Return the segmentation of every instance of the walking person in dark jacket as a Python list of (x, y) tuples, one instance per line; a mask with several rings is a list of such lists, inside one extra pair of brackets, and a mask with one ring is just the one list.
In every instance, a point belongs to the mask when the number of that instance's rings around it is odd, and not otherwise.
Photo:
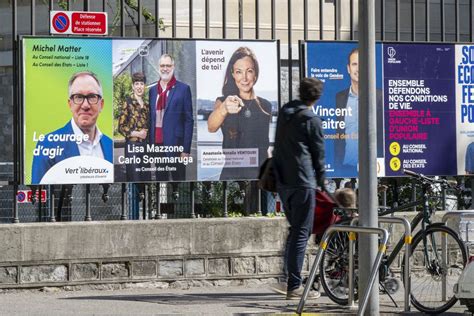
[[(274, 167), (277, 175), (277, 189), (284, 206), (285, 214), (290, 226), (285, 255), (288, 278), (286, 292), (286, 299), (299, 299), (303, 292), (301, 272), (308, 239), (312, 231), (315, 202), (315, 190), (317, 186), (324, 188), (325, 172), (325, 160), (324, 139), (321, 119), (313, 112), (313, 105), (321, 96), (323, 85), (320, 80), (313, 78), (305, 78), (301, 80), (299, 89), (300, 99), (292, 101), (284, 105), (279, 112), (278, 118), (273, 156)], [(321, 295), (317, 292), (310, 293), (309, 298), (317, 298)]]

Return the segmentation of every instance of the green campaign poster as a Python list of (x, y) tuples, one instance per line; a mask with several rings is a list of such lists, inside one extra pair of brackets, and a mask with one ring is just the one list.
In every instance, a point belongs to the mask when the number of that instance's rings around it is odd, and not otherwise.
[(23, 60), (23, 93), (24, 115), (24, 184), (83, 183), (104, 183), (113, 182), (113, 143), (111, 139), (113, 133), (112, 100), (112, 43), (110, 39), (46, 38), (22, 38)]

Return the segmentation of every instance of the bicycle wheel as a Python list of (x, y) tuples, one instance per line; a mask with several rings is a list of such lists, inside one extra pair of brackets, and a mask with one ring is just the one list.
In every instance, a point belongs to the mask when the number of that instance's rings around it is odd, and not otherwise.
[[(457, 281), (465, 266), (467, 261), (467, 256), (466, 247), (455, 232), (447, 226), (430, 226), (424, 231), (418, 232), (413, 239), (410, 261), (411, 301), (415, 308), (423, 312), (436, 314), (444, 312), (453, 306), (457, 300), (453, 292), (453, 286)], [(442, 241), (445, 237), (447, 248), (447, 256), (443, 259), (442, 250)], [(446, 279), (445, 295), (443, 295), (443, 279)]]
[[(348, 305), (349, 281), (349, 242), (348, 233), (344, 232), (335, 232), (330, 238), (326, 249), (323, 253), (319, 268), (320, 282), (323, 287), (326, 294), (331, 300), (340, 305)], [(357, 299), (357, 251), (355, 251), (354, 264), (355, 268), (354, 277), (354, 299)]]

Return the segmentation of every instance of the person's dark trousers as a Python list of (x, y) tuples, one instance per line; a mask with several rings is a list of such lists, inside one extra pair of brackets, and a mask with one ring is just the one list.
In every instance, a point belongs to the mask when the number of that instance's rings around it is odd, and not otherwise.
[(290, 225), (285, 254), (286, 265), (288, 274), (287, 290), (290, 291), (294, 290), (301, 286), (302, 282), (301, 272), (303, 265), (305, 252), (308, 240), (312, 231), (314, 215), (315, 199), (315, 190), (307, 188), (296, 188), (294, 189), (280, 189), (279, 194), (285, 210), (285, 215)]

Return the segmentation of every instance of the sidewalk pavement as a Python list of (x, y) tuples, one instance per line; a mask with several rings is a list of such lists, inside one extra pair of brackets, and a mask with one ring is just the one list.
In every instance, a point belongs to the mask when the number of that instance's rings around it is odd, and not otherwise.
[[(127, 285), (133, 288), (124, 288), (120, 285), (111, 286), (120, 289), (112, 290), (92, 290), (68, 291), (57, 288), (45, 288), (41, 290), (23, 290), (5, 291), (0, 294), (0, 315), (46, 315), (50, 316), (63, 315), (233, 315), (237, 316), (252, 315), (295, 315), (295, 311), (299, 301), (287, 301), (283, 295), (272, 292), (268, 284), (249, 284), (237, 286), (230, 284), (226, 286), (192, 287), (188, 289), (158, 288), (153, 288), (153, 284), (143, 284)], [(354, 315), (358, 311), (351, 311), (344, 307), (338, 306), (322, 293), (321, 298), (306, 302), (304, 315)], [(403, 300), (398, 299), (403, 296), (403, 289), (397, 294), (398, 308), (394, 305), (386, 295), (380, 295), (380, 315), (423, 315), (415, 311), (408, 313), (403, 313)], [(444, 315), (463, 315), (467, 307), (457, 304)]]

